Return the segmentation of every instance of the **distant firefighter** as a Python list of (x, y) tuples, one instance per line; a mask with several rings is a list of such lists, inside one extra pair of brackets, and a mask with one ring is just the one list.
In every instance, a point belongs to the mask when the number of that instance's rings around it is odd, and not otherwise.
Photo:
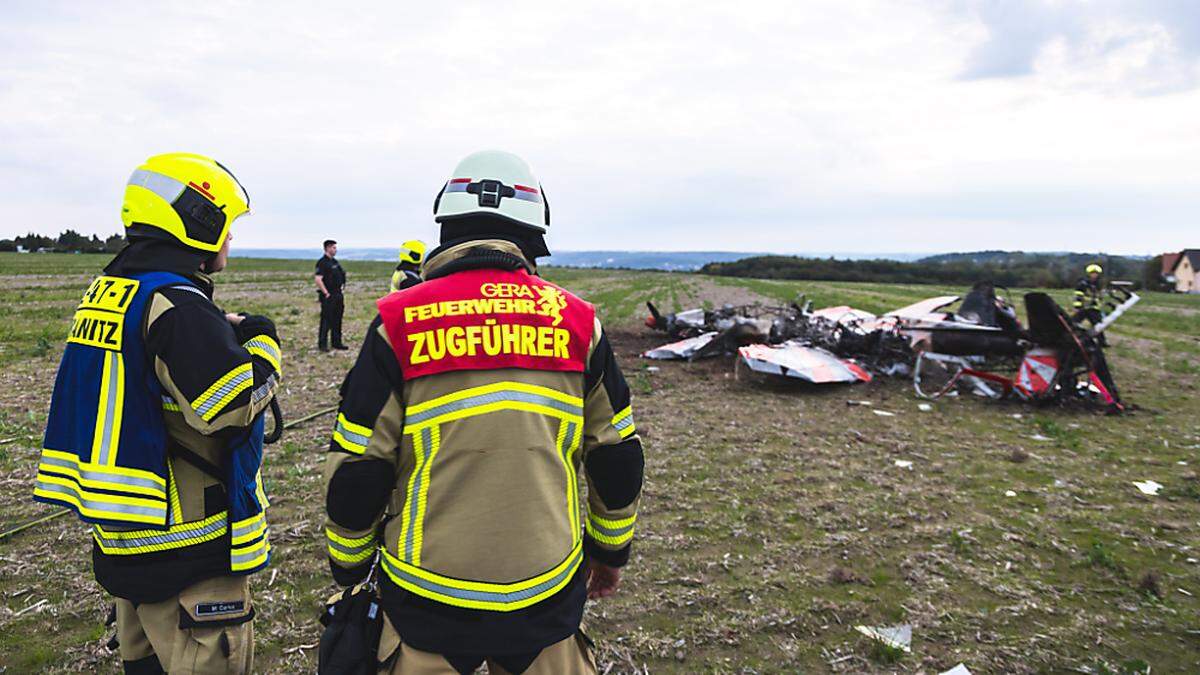
[(410, 240), (403, 243), (399, 251), (398, 257), (399, 261), (391, 278), (390, 291), (402, 290), (421, 283), (420, 268), (424, 260), (427, 248), (424, 242), (417, 240)]
[(1075, 287), (1073, 306), (1074, 312), (1072, 319), (1079, 324), (1086, 318), (1094, 327), (1103, 320), (1102, 304), (1103, 284), (1101, 277), (1103, 270), (1099, 264), (1088, 264), (1086, 271), (1086, 276), (1078, 281)]

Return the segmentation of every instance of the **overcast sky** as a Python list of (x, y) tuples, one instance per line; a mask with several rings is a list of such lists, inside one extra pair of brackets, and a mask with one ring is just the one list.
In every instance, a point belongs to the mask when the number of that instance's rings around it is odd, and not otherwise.
[(315, 247), (328, 235), (348, 246), (392, 246), (409, 237), (436, 238), (431, 201), (461, 155), (487, 147), (512, 150), (532, 164), (552, 204), (551, 249), (921, 252), (996, 248), (1154, 253), (1200, 243), (1200, 1), (876, 0), (872, 1), (508, 3), (375, 3), (64, 2), (0, 2), (0, 236), (74, 228), (103, 235), (118, 231), (121, 193), (131, 170), (148, 155), (176, 150), (210, 154), (229, 166), (247, 186), (255, 213), (235, 226), (235, 247)]

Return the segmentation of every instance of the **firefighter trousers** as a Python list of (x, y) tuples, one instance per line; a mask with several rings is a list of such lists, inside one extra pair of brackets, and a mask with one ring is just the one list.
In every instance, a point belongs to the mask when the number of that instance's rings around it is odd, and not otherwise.
[(329, 296), (320, 298), (320, 314), (318, 336), (318, 349), (326, 349), (330, 344), (329, 338), (332, 338), (332, 347), (343, 347), (342, 322), (344, 310), (344, 297), (340, 292)]
[[(461, 671), (453, 666), (444, 655), (421, 651), (402, 643), (400, 637), (385, 615), (379, 650), (380, 675), (458, 675)], [(580, 631), (573, 636), (547, 647), (522, 671), (522, 675), (596, 675), (598, 671), (591, 643)], [(493, 658), (479, 658), (480, 662), (486, 661), (490, 675), (510, 675), (510, 671), (505, 668)]]
[(179, 595), (160, 602), (136, 603), (120, 598), (116, 599), (117, 636), (120, 656), (127, 674), (146, 675), (168, 672), (172, 675), (217, 673), (242, 674), (251, 672), (253, 660), (253, 611), (249, 595), (249, 578), (245, 576), (228, 576), (204, 580), (184, 589)]

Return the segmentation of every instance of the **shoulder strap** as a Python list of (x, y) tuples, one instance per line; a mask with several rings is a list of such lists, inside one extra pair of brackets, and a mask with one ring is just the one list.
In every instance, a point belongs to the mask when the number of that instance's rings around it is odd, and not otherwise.
[(219, 467), (198, 454), (172, 439), (168, 440), (168, 453), (185, 461), (216, 480), (222, 485), (226, 484), (227, 478), (224, 471)]

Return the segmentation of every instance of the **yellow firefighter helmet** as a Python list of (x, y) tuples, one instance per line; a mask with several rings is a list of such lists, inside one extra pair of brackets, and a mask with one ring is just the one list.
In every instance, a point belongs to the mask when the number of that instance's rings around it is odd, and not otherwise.
[(410, 240), (403, 243), (399, 250), (399, 262), (404, 263), (410, 263), (418, 266), (423, 262), (427, 249), (426, 245), (423, 241), (417, 240)]
[(212, 158), (190, 153), (168, 153), (151, 157), (134, 171), (127, 184), (122, 209), (122, 220), (130, 236), (147, 236), (173, 239), (186, 248), (208, 253), (216, 253), (222, 248), (232, 223), (237, 218), (249, 212), (249, 198), (244, 188), (228, 169)]

